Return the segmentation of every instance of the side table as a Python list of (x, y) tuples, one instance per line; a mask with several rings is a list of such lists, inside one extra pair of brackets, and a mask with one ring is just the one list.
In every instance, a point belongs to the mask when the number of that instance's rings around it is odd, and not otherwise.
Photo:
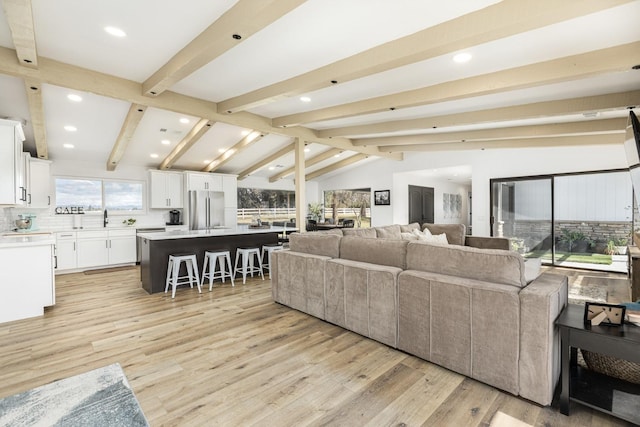
[(630, 324), (619, 326), (585, 326), (583, 321), (584, 315), (584, 305), (568, 304), (554, 323), (560, 328), (561, 340), (561, 381), (560, 410), (562, 414), (569, 415), (569, 404), (571, 400), (636, 424), (640, 424), (640, 385), (627, 382), (585, 369), (577, 365), (577, 348), (582, 349), (640, 363), (640, 327)]

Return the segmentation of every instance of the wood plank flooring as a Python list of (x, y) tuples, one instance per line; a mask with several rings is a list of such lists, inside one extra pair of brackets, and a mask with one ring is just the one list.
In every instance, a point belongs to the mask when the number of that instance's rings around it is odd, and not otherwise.
[[(270, 280), (249, 280), (246, 285), (217, 285), (212, 292), (180, 288), (174, 300), (163, 294), (149, 295), (140, 288), (138, 269), (87, 275), (81, 273), (57, 276), (57, 304), (41, 317), (0, 325), (0, 398), (56, 380), (116, 362), (121, 364), (151, 426), (251, 425), (270, 426), (306, 425), (435, 426), (487, 426), (505, 414), (529, 425), (544, 426), (622, 426), (628, 424), (572, 402), (570, 418), (560, 414), (557, 405), (544, 408), (271, 301)], [(605, 275), (602, 280), (617, 280), (625, 276)], [(568, 270), (574, 280), (582, 276), (574, 270)]]

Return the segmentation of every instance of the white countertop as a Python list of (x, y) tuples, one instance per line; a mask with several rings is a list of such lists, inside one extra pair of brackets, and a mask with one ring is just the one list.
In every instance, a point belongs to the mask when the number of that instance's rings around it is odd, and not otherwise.
[(26, 234), (6, 236), (0, 237), (0, 249), (4, 249), (14, 247), (36, 246), (49, 245), (55, 244), (55, 236), (52, 234), (33, 234)]
[(284, 231), (291, 232), (297, 230), (292, 228), (278, 227), (271, 226), (270, 228), (250, 228), (247, 226), (240, 225), (235, 228), (216, 228), (208, 230), (181, 230), (150, 233), (145, 233), (144, 238), (151, 240), (165, 240), (191, 238), (240, 235), (270, 233), (283, 233)]

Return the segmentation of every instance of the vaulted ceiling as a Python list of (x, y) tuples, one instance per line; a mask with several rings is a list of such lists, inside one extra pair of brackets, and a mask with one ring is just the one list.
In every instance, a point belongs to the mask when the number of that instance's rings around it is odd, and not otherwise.
[[(380, 157), (398, 160), (415, 152), (491, 149), (495, 148), (622, 143), (628, 108), (640, 105), (640, 0), (483, 0), (444, 2), (433, 0), (182, 0), (1, 0), (0, 25), (0, 117), (16, 118), (26, 123), (27, 147), (40, 158), (100, 162), (110, 171), (124, 163), (162, 169), (191, 169), (267, 177), (272, 181), (293, 176), (295, 140), (306, 143), (305, 162), (307, 180)], [(125, 32), (117, 37), (104, 31), (109, 26)], [(453, 61), (461, 53), (469, 54), (466, 62)]]

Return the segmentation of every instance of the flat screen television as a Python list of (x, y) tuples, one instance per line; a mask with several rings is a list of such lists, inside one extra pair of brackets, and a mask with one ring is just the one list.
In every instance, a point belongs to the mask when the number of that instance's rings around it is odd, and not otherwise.
[(640, 123), (634, 111), (630, 111), (625, 136), (625, 141), (624, 145), (635, 197), (636, 201), (639, 205), (640, 209)]

